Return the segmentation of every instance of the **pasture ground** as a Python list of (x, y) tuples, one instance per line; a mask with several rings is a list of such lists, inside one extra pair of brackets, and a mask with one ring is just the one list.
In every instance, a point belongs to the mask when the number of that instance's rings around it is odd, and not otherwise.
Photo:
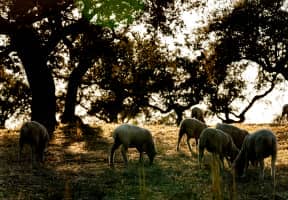
[[(91, 200), (99, 199), (112, 200), (153, 199), (162, 200), (215, 199), (215, 187), (212, 187), (211, 174), (211, 155), (205, 151), (203, 168), (199, 169), (194, 138), (191, 142), (195, 154), (191, 155), (186, 144), (186, 138), (182, 139), (180, 151), (176, 153), (176, 145), (178, 134), (178, 127), (163, 125), (144, 125), (144, 127), (150, 129), (154, 137), (158, 153), (152, 166), (148, 166), (148, 159), (146, 155), (144, 164), (138, 163), (138, 152), (133, 149), (129, 149), (129, 167), (124, 167), (120, 149), (116, 151), (115, 160), (115, 168), (111, 169), (108, 165), (108, 157), (109, 149), (112, 143), (111, 132), (118, 124), (98, 124), (91, 127), (84, 125), (81, 130), (65, 126), (59, 127), (50, 141), (45, 164), (37, 168), (32, 168), (30, 161), (30, 150), (28, 146), (24, 147), (23, 158), (19, 165), (18, 160), (18, 143), (19, 135), (18, 130), (0, 129), (0, 199), (10, 200), (19, 199), (41, 199), (49, 200), (64, 199)], [(240, 126), (250, 131), (254, 131), (263, 128), (269, 128), (277, 135), (278, 143), (278, 156), (276, 166), (276, 186), (274, 190), (270, 174), (270, 158), (265, 160), (265, 176), (264, 181), (258, 181), (258, 170), (250, 166), (246, 178), (236, 180), (236, 186), (233, 190), (231, 174), (227, 165), (222, 173), (220, 181), (222, 199), (254, 200), (259, 199), (288, 199), (288, 125), (270, 124)]]

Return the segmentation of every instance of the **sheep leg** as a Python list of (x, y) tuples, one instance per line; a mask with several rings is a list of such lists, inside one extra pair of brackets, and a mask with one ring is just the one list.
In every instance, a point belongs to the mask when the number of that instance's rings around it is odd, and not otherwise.
[(44, 163), (45, 157), (45, 146), (42, 146), (40, 149), (40, 160), (43, 164)]
[(115, 142), (112, 146), (110, 151), (109, 164), (112, 168), (114, 165), (114, 153), (115, 151), (121, 144), (117, 142)]
[[(220, 155), (219, 154), (220, 164), (220, 169), (224, 169), (224, 156)], [(216, 153), (215, 155), (217, 155)]]
[(249, 161), (246, 156), (244, 163), (244, 168), (242, 176), (241, 175), (242, 178), (246, 177), (246, 173), (248, 168), (249, 162)]
[(198, 139), (196, 137), (195, 140), (196, 146), (198, 146)]
[(20, 140), (19, 144), (19, 148), (18, 159), (19, 163), (21, 160), (21, 158), (23, 146), (23, 142)]
[[(139, 158), (139, 163), (143, 163), (143, 147), (136, 147), (140, 155)], [(144, 149), (146, 149), (145, 146)], [(143, 144), (143, 146), (144, 146), (144, 145)]]
[[(220, 144), (219, 148), (218, 157), (219, 155), (220, 163), (220, 169), (224, 169), (224, 154), (222, 146)], [(217, 157), (217, 153), (213, 153), (215, 154), (215, 157)]]
[(197, 152), (198, 140), (198, 138), (195, 138), (196, 148), (196, 154)]
[(260, 172), (259, 176), (260, 180), (264, 180), (264, 159), (261, 159), (259, 163), (260, 163)]
[(276, 157), (274, 156), (272, 156), (271, 163), (271, 176), (273, 180), (273, 185), (275, 189), (275, 169)]
[(188, 136), (186, 141), (192, 156), (193, 156), (193, 153), (190, 142), (189, 143), (190, 139)]
[(183, 130), (180, 128), (179, 133), (178, 140), (177, 144), (176, 151), (179, 151), (179, 146), (182, 138), (184, 134)]
[(142, 163), (143, 163), (143, 152), (140, 152), (139, 162)]
[(37, 149), (38, 160), (40, 163), (44, 163), (45, 155), (45, 147), (43, 143), (42, 145), (40, 145)]
[(203, 155), (204, 153), (204, 148), (200, 147), (199, 148), (198, 160), (199, 168), (201, 169)]
[(128, 165), (128, 161), (127, 156), (128, 147), (124, 145), (122, 145), (121, 150), (122, 155), (124, 162), (126, 166)]
[(33, 147), (31, 144), (31, 163), (32, 167), (35, 166), (36, 161), (37, 157), (36, 156), (37, 150), (34, 144)]

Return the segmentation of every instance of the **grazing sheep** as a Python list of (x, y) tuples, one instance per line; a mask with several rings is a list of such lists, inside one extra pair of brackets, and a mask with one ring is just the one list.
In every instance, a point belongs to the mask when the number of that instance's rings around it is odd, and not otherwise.
[(126, 166), (128, 163), (127, 157), (126, 155), (128, 148), (133, 147), (137, 149), (139, 151), (140, 155), (139, 161), (143, 161), (143, 152), (146, 152), (149, 158), (151, 165), (153, 162), (153, 160), (156, 154), (156, 152), (153, 140), (151, 133), (147, 129), (141, 128), (140, 127), (128, 124), (123, 124), (119, 126), (113, 131), (113, 133), (114, 143), (111, 148), (110, 156), (109, 160), (110, 162), (110, 166), (114, 166), (114, 153), (117, 148), (121, 145), (122, 145), (121, 150), (121, 152)]
[(204, 123), (205, 123), (203, 111), (199, 108), (198, 107), (194, 107), (193, 106), (192, 111), (191, 117), (194, 118), (195, 118), (203, 122)]
[(215, 128), (223, 131), (231, 136), (235, 145), (236, 145), (238, 149), (241, 149), (242, 145), (243, 142), (245, 137), (249, 134), (248, 131), (244, 130), (232, 125), (224, 123), (217, 123)]
[(218, 155), (221, 161), (223, 167), (224, 165), (224, 156), (230, 165), (236, 157), (239, 152), (239, 150), (234, 143), (232, 137), (228, 134), (218, 129), (212, 128), (205, 128), (200, 135), (199, 142), (199, 147), (198, 145), (199, 151), (198, 160), (201, 168), (201, 164), (204, 152), (205, 149), (211, 153)]
[(34, 121), (30, 121), (23, 124), (20, 130), (19, 147), (19, 162), (21, 158), (22, 151), (24, 144), (26, 144), (30, 145), (31, 149), (31, 160), (33, 166), (33, 162), (37, 161), (38, 162), (43, 162), (44, 160), (44, 153), (49, 141), (49, 135), (46, 128), (41, 124), (38, 122)]
[(181, 139), (182, 138), (184, 134), (186, 134), (187, 144), (192, 155), (192, 150), (191, 146), (189, 142), (191, 138), (195, 138), (196, 144), (197, 147), (198, 143), (198, 139), (201, 133), (204, 129), (208, 127), (207, 125), (199, 120), (192, 118), (187, 118), (181, 121), (180, 126), (179, 132), (177, 146), (176, 150), (179, 151), (179, 146)]
[(283, 120), (285, 116), (287, 121), (288, 117), (288, 104), (284, 104), (286, 105), (283, 105), (282, 110), (282, 115), (281, 116)]
[(275, 135), (270, 130), (262, 129), (249, 135), (245, 138), (241, 149), (234, 162), (231, 168), (235, 170), (236, 175), (244, 177), (246, 174), (247, 169), (250, 161), (252, 165), (257, 166), (260, 162), (260, 171), (259, 176), (260, 180), (264, 180), (264, 158), (271, 156), (271, 175), (275, 184), (275, 165), (277, 153), (277, 140)]

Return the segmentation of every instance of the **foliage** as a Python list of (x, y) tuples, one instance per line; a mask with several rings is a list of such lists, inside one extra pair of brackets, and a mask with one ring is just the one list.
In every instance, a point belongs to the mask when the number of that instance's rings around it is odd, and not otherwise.
[(24, 113), (29, 113), (31, 98), (31, 94), (28, 86), (24, 79), (24, 75), (22, 70), (18, 63), (13, 63), (13, 60), (17, 60), (17, 55), (12, 55), (7, 59), (3, 58), (0, 67), (0, 127), (4, 127), (6, 120), (11, 118), (13, 114), (15, 118), (17, 118)]
[(90, 0), (76, 0), (76, 4), (82, 14), (84, 19), (88, 20), (88, 21), (104, 27), (115, 28), (122, 24), (131, 24), (134, 18), (141, 13), (144, 7), (144, 2), (141, 0), (124, 0), (126, 1), (120, 0), (100, 0), (96, 1)]
[(230, 44), (229, 47), (234, 47), (238, 53), (238, 58), (243, 58), (251, 60), (259, 64), (265, 70), (271, 73), (274, 72), (282, 74), (282, 75), (287, 78), (286, 71), (287, 55), (286, 51), (287, 43), (287, 27), (282, 25), (287, 23), (288, 17), (288, 13), (280, 9), (282, 5), (282, 1), (272, 1), (268, 4), (262, 2), (258, 3), (248, 3), (243, 5), (243, 7), (236, 8), (231, 14), (222, 20), (221, 24), (217, 23), (211, 26), (213, 31), (222, 31), (220, 33), (223, 37), (222, 41)]
[(161, 53), (154, 41), (143, 41), (139, 40), (135, 41), (130, 41), (128, 39), (115, 44), (114, 50), (115, 48), (114, 56), (110, 57), (104, 57), (96, 63), (95, 68), (91, 71), (96, 79), (92, 80), (98, 87), (100, 94), (92, 103), (89, 114), (94, 114), (101, 119), (112, 122), (116, 122), (119, 116), (121, 120), (133, 118), (143, 109), (149, 105), (149, 100), (152, 94), (169, 88), (173, 88), (173, 82), (171, 72), (167, 70), (171, 64), (169, 62)]
[[(277, 83), (284, 80), (278, 74), (283, 75), (287, 80), (286, 71), (287, 56), (286, 52), (287, 40), (286, 27), (281, 26), (287, 23), (287, 14), (279, 9), (282, 4), (278, 1), (271, 1), (269, 4), (261, 1), (246, 1), (245, 3), (239, 4), (232, 12), (222, 16), (210, 25), (210, 31), (215, 33), (219, 39), (217, 46), (216, 45), (213, 59), (216, 67), (222, 71), (218, 74), (228, 74), (228, 70), (232, 70), (236, 72), (232, 77), (231, 81), (224, 76), (218, 80), (218, 85), (223, 84), (226, 89), (226, 95), (221, 94), (216, 96), (210, 96), (210, 101), (214, 103), (209, 108), (216, 113), (225, 113), (224, 121), (229, 122), (243, 122), (245, 119), (245, 114), (249, 109), (257, 100), (262, 98), (271, 92)], [(248, 64), (250, 65), (255, 62), (259, 69), (254, 90), (258, 92), (253, 97), (243, 96), (241, 91), (247, 87), (243, 80), (239, 79), (237, 69), (245, 69)], [(236, 99), (248, 102), (244, 108), (240, 111), (236, 111), (232, 103)], [(234, 69), (228, 67), (234, 64)], [(236, 118), (234, 120), (230, 115)]]
[[(32, 119), (40, 121), (47, 125), (49, 129), (54, 130), (55, 124), (54, 122), (56, 109), (55, 87), (49, 70), (62, 64), (61, 68), (68, 66), (62, 62), (57, 62), (61, 56), (66, 58), (65, 53), (77, 53), (76, 47), (81, 51), (81, 45), (77, 47), (77, 38), (81, 38), (81, 34), (86, 32), (94, 34), (97, 27), (89, 24), (76, 14), (77, 11), (72, 0), (62, 1), (54, 0), (49, 2), (43, 1), (17, 1), (1, 2), (1, 15), (0, 22), (3, 28), (1, 33), (6, 35), (3, 37), (9, 38), (11, 42), (4, 47), (7, 47), (6, 56), (12, 51), (17, 51), (21, 63), (27, 72), (33, 99), (31, 108), (32, 110)], [(116, 14), (116, 20), (123, 20), (126, 16), (128, 22), (131, 22), (132, 12), (134, 8), (140, 9), (142, 5), (137, 1), (126, 2), (120, 1), (118, 6), (107, 0), (101, 5), (108, 9), (104, 14)], [(78, 68), (83, 71), (91, 66), (89, 62)], [(74, 95), (76, 99), (77, 92), (67, 91), (67, 98)], [(56, 48), (64, 44), (68, 46), (68, 51), (63, 51), (63, 48)], [(83, 41), (87, 44), (83, 47), (88, 47), (92, 36), (91, 34), (88, 41)], [(124, 13), (117, 13), (115, 12), (125, 8)], [(89, 51), (95, 51), (90, 45)], [(39, 85), (42, 85), (42, 89), (38, 91)], [(97, 2), (90, 2), (92, 3), (97, 6)], [(76, 83), (76, 89), (80, 83)], [(96, 42), (98, 46), (102, 44)], [(73, 54), (69, 57), (73, 59)], [(58, 112), (62, 108), (57, 108)], [(76, 78), (71, 77), (72, 81)], [(37, 71), (38, 67), (42, 69)], [(113, 9), (109, 10), (112, 5)], [(75, 105), (70, 106), (75, 108)]]
[[(108, 122), (127, 121), (142, 113), (148, 118), (156, 112), (164, 114), (175, 112), (177, 124), (183, 117), (183, 113), (196, 104), (203, 102), (209, 105), (210, 109), (226, 122), (244, 122), (246, 113), (256, 101), (268, 94), (280, 80), (278, 74), (282, 74), (287, 80), (287, 60), (286, 51), (287, 41), (286, 27), (282, 25), (287, 23), (287, 13), (280, 9), (281, 5), (280, 1), (245, 1), (238, 3), (217, 2), (217, 9), (210, 10), (209, 3), (199, 0), (191, 2), (187, 1), (173, 1), (153, 0), (105, 1), (79, 0), (75, 2), (70, 0), (60, 1), (1, 1), (1, 10), (0, 25), (4, 28), (0, 31), (8, 41), (5, 45), (1, 44), (1, 54), (6, 60), (11, 52), (17, 52), (17, 57), (26, 70), (33, 100), (31, 105), (32, 117), (46, 122), (55, 117), (56, 112), (62, 114), (69, 122), (75, 114), (75, 107), (80, 104), (88, 113)], [(247, 96), (244, 91), (248, 86), (247, 82), (240, 76), (252, 62), (259, 67), (254, 96)], [(182, 17), (188, 13), (196, 15), (202, 13), (203, 17), (198, 20), (198, 27), (190, 31)], [(178, 40), (173, 43), (176, 51), (171, 51), (162, 40), (167, 39)], [(235, 105), (240, 102), (248, 102), (241, 112)], [(133, 29), (138, 25), (145, 28), (138, 36)], [(54, 81), (64, 86), (60, 89), (56, 88), (56, 95)], [(36, 89), (39, 84), (43, 86), (42, 90)], [(179, 35), (183, 35), (182, 42), (179, 42)], [(11, 86), (5, 86), (7, 90)], [(184, 55), (185, 51), (190, 53)]]
[[(95, 84), (90, 86), (97, 90), (94, 92), (88, 92), (89, 89), (82, 85), (86, 92), (86, 96), (81, 103), (83, 107), (89, 110), (89, 115), (95, 115), (99, 118), (107, 122), (126, 121), (137, 116), (143, 112), (148, 120), (151, 113), (158, 111), (163, 114), (168, 113), (172, 111), (176, 112), (177, 117), (176, 122), (179, 124), (183, 117), (183, 112), (203, 100), (205, 96), (215, 91), (210, 80), (210, 75), (202, 67), (201, 62), (193, 62), (186, 58), (170, 59), (165, 56), (165, 52), (160, 51), (157, 41), (134, 38), (133, 40), (129, 39), (123, 39), (116, 43), (114, 49), (114, 55), (102, 58), (95, 65), (94, 69), (89, 70), (84, 79), (88, 84), (92, 77), (98, 77), (92, 81)], [(91, 100), (91, 107), (86, 105)]]

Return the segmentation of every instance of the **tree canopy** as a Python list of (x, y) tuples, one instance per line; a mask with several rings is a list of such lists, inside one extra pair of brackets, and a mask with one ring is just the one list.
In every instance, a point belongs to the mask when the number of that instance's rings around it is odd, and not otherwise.
[[(195, 105), (204, 102), (213, 113), (226, 122), (245, 122), (245, 115), (255, 102), (268, 94), (281, 80), (280, 75), (287, 79), (287, 36), (286, 32), (287, 12), (280, 9), (282, 5), (281, 1), (245, 1), (238, 3), (222, 4), (213, 9), (205, 9), (209, 6), (206, 1), (168, 1), (156, 0), (142, 1), (138, 0), (116, 1), (67, 0), (39, 1), (14, 1), (0, 1), (1, 46), (0, 50), (1, 60), (1, 101), (1, 125), (14, 114), (27, 114), (31, 108), (31, 119), (41, 122), (53, 133), (56, 123), (56, 113), (60, 114), (62, 123), (75, 120), (75, 107), (80, 106), (87, 113), (107, 122), (127, 121), (142, 114), (148, 119), (154, 113), (175, 113), (176, 123), (180, 123), (186, 111)], [(255, 86), (255, 94), (251, 95), (244, 94), (248, 84), (240, 75), (252, 64), (259, 68)], [(196, 20), (199, 26), (189, 29), (185, 16), (203, 16)], [(241, 110), (235, 105), (240, 102), (246, 102)], [(21, 68), (24, 68), (27, 79), (23, 78)]]
[[(255, 87), (255, 91), (258, 91), (264, 88), (264, 92), (256, 94), (249, 101), (246, 107), (238, 114), (233, 113), (230, 103), (225, 103), (225, 107), (221, 101), (221, 99), (218, 104), (216, 99), (211, 101), (215, 103), (212, 107), (212, 111), (221, 112), (227, 108), (226, 117), (227, 122), (234, 122), (228, 115), (229, 112), (239, 119), (240, 123), (245, 120), (245, 114), (257, 100), (265, 96), (272, 91), (276, 84), (283, 80), (282, 75), (287, 81), (287, 55), (286, 51), (287, 47), (287, 27), (282, 25), (287, 23), (288, 13), (282, 10), (281, 11), (282, 1), (249, 1), (244, 4), (238, 5), (229, 15), (225, 15), (218, 21), (211, 24), (210, 29), (212, 32), (216, 32), (220, 39), (217, 47), (215, 53), (222, 56), (214, 56), (217, 58), (216, 63), (217, 67), (223, 65), (222, 70), (226, 66), (238, 61), (244, 60), (249, 63), (253, 62), (259, 65), (259, 69), (257, 79), (257, 83)], [(231, 87), (235, 89), (235, 86)]]

